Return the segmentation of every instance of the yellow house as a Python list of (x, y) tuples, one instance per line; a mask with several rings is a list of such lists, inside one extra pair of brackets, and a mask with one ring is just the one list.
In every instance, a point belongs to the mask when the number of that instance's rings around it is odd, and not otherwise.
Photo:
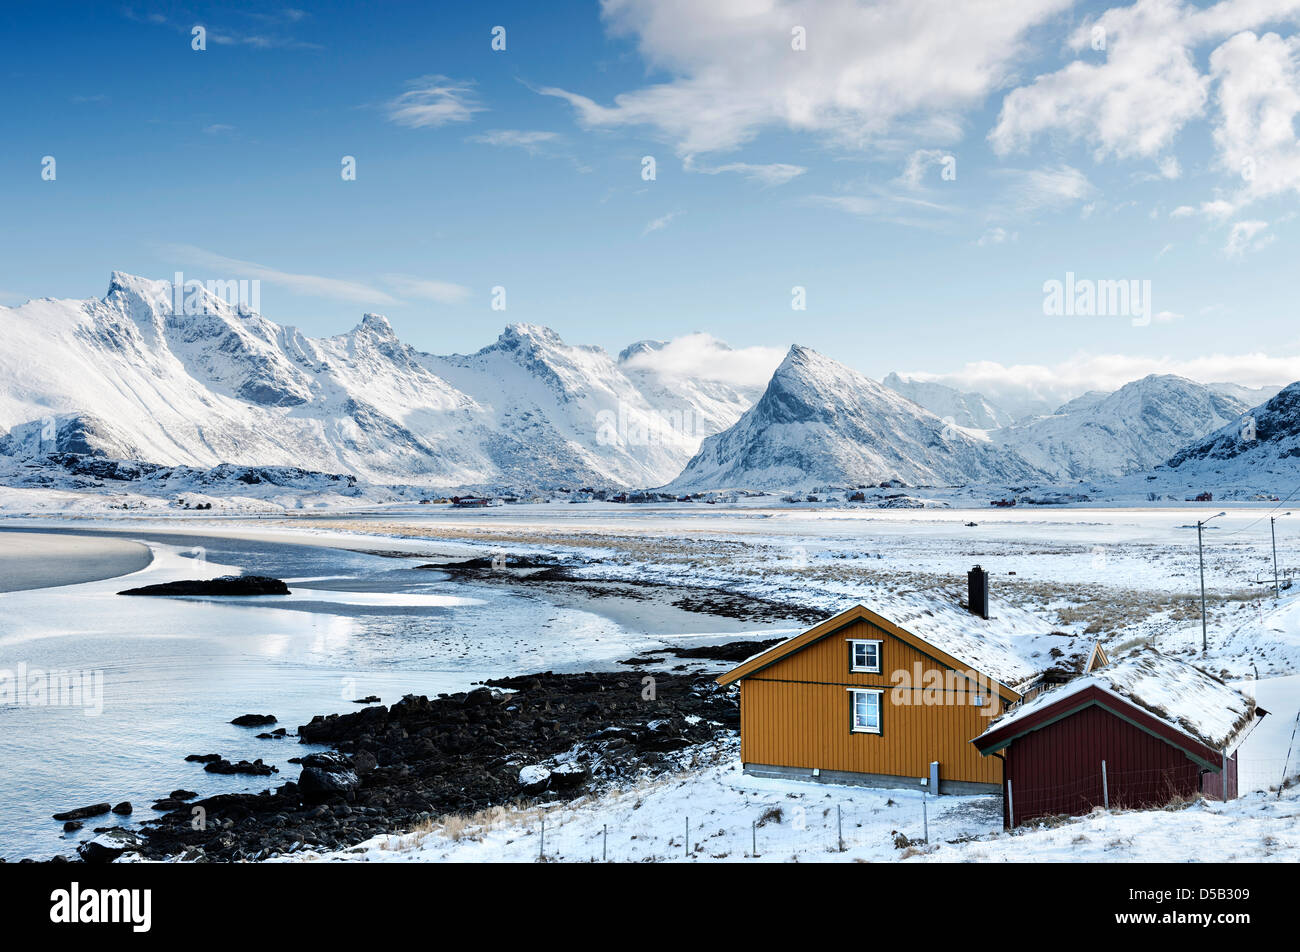
[(1084, 648), (1071, 636), (1050, 632), (1038, 616), (1004, 605), (990, 619), (971, 614), (956, 598), (940, 592), (889, 607), (890, 618), (859, 604), (742, 663), (718, 679), (721, 685), (739, 684), (742, 760), (747, 774), (872, 785), (925, 787), (934, 792), (970, 793), (1001, 790), (1001, 764), (994, 758), (983, 758), (970, 742), (1022, 695), (1007, 685), (1022, 683), (1046, 666), (1047, 660), (1080, 653)]

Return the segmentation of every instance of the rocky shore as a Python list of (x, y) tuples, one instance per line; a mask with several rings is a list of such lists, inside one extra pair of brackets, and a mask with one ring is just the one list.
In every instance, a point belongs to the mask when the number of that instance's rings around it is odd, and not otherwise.
[[(316, 717), (296, 730), (300, 743), (325, 744), (331, 748), (292, 759), (301, 767), (299, 777), (260, 794), (240, 793), (188, 800), (180, 790), (154, 804), (164, 815), (144, 822), (138, 830), (103, 829), (79, 850), (84, 861), (103, 862), (131, 852), (153, 860), (176, 858), (186, 861), (254, 861), (304, 848), (341, 849), (381, 833), (401, 832), (429, 818), (520, 800), (568, 799), (614, 782), (674, 770), (689, 760), (690, 749), (738, 729), (739, 713), (735, 693), (718, 687), (708, 674), (641, 670), (572, 674), (538, 673), (490, 681), (468, 692), (434, 697), (408, 696), (391, 705), (369, 706), (350, 713)], [(755, 653), (761, 643), (721, 645), (717, 652), (727, 658)], [(213, 755), (195, 755), (210, 769), (230, 769)]]

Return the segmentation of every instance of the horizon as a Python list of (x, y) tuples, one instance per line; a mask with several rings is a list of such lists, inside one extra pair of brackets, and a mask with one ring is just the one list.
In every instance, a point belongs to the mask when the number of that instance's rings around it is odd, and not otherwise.
[[(1155, 372), (1258, 388), (1300, 380), (1300, 347), (1285, 279), (1300, 171), (1289, 90), (1299, 89), (1291, 35), (1300, 12), (1225, 3), (1216, 21), (1194, 3), (1117, 5), (1038, 0), (1003, 7), (1000, 18), (943, 6), (928, 32), (895, 5), (769, 3), (758, 12), (624, 0), (541, 9), (519, 3), (429, 12), (413, 3), (306, 10), (200, 4), (187, 14), (144, 7), (88, 9), (55, 28), (41, 10), (9, 10), (9, 72), (13, 105), (1, 196), (26, 228), (5, 230), (0, 304), (28, 298), (100, 296), (106, 272), (262, 280), (264, 312), (317, 338), (347, 331), (364, 311), (387, 315), (399, 337), (426, 353), (473, 352), (500, 323), (535, 323), (614, 353), (634, 340), (678, 340), (700, 331), (752, 356), (800, 342), (878, 381), (891, 372), (986, 394), (1001, 383), (1105, 391)], [(1051, 283), (1096, 287), (1083, 312), (1049, 305)], [(509, 292), (506, 311), (492, 310), (496, 287)]]

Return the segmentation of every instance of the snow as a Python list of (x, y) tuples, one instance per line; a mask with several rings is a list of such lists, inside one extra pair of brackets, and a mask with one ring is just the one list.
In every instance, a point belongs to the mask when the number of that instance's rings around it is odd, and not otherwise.
[(516, 805), (465, 817), (444, 818), (416, 832), (376, 837), (348, 849), (324, 853), (306, 849), (271, 861), (314, 862), (533, 862), (544, 856), (547, 861), (676, 862), (931, 862), (1300, 861), (1300, 787), (1289, 788), (1281, 798), (1256, 792), (1226, 804), (1200, 800), (1183, 809), (1167, 811), (1098, 812), (1054, 826), (1002, 831), (1000, 798), (993, 796), (930, 796), (919, 791), (842, 786), (744, 776), (734, 741), (695, 751), (696, 763), (684, 772), (563, 803)]
[[(222, 463), (296, 466), (325, 473), (344, 473), (372, 483), (407, 482), (445, 487), (603, 482), (624, 485), (661, 484), (676, 475), (704, 436), (734, 421), (753, 399), (743, 390), (715, 382), (687, 382), (641, 373), (629, 375), (600, 348), (568, 346), (548, 329), (512, 324), (497, 343), (469, 357), (439, 357), (414, 351), (397, 339), (385, 318), (367, 314), (353, 331), (326, 339), (313, 339), (203, 291), (196, 305), (176, 310), (170, 283), (114, 273), (106, 297), (84, 301), (43, 299), (0, 310), (0, 331), (7, 341), (0, 362), (0, 451), (26, 459), (59, 450), (206, 469)], [(651, 436), (641, 440), (641, 425), (661, 412), (675, 411), (689, 426), (651, 427)], [(613, 419), (612, 438), (598, 439), (597, 426)]]
[[(988, 620), (972, 614), (963, 607), (966, 591), (955, 588), (933, 590), (881, 593), (863, 606), (977, 671), (1010, 687), (1035, 675), (1051, 664), (1059, 664), (1061, 659), (1079, 659), (1091, 649), (1092, 640), (1057, 631), (1039, 614), (1014, 606), (1002, 599), (990, 598), (990, 616)], [(781, 652), (782, 646), (778, 645), (768, 650), (773, 653)]]
[(668, 488), (677, 492), (740, 487), (781, 491), (813, 485), (869, 486), (895, 478), (911, 485), (950, 485), (989, 480), (1031, 480), (1042, 475), (1019, 459), (963, 432), (894, 391), (816, 352), (796, 344), (778, 368), (761, 399), (729, 429), (704, 440), (698, 452)]
[(993, 432), (994, 442), (1018, 454), (1030, 464), (1057, 480), (1114, 477), (1147, 470), (1159, 465), (1193, 441), (1241, 417), (1249, 406), (1235, 397), (1174, 375), (1153, 375), (1131, 382), (1112, 394), (1087, 394), (1063, 406), (1053, 415)]
[(1066, 698), (1093, 687), (1129, 701), (1173, 727), (1217, 750), (1230, 749), (1253, 720), (1254, 700), (1189, 663), (1162, 655), (1148, 646), (1061, 686), (1047, 691), (1011, 710), (990, 724), (987, 732), (1000, 731)]

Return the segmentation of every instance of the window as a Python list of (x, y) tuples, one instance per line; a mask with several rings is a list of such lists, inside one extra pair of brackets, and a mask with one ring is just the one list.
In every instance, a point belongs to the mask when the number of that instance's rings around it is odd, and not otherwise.
[(881, 702), (882, 690), (849, 690), (852, 708), (851, 717), (851, 732), (881, 733)]
[(851, 655), (851, 672), (881, 673), (880, 653), (881, 649), (881, 642), (877, 640), (849, 640)]

